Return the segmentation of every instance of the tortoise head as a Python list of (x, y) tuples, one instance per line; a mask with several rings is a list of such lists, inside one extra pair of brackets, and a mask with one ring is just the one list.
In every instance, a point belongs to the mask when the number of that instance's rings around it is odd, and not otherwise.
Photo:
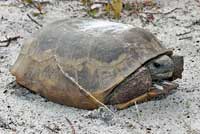
[(181, 78), (182, 71), (179, 70), (183, 70), (183, 57), (181, 56), (173, 56), (171, 57), (167, 55), (163, 55), (159, 57), (150, 61), (147, 65), (148, 68), (151, 74), (153, 80), (163, 80), (170, 79), (172, 78), (173, 80), (179, 78)]

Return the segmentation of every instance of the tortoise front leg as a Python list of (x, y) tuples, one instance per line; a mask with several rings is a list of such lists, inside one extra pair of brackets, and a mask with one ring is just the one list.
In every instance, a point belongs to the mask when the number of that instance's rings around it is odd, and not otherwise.
[(156, 97), (160, 95), (169, 93), (172, 89), (174, 89), (178, 87), (178, 84), (170, 82), (165, 81), (161, 83), (162, 85), (161, 87), (163, 88), (161, 89), (157, 86), (151, 87), (149, 91), (146, 93), (136, 98), (132, 98), (134, 99), (128, 101), (124, 103), (118, 104), (115, 105), (116, 108), (120, 110), (123, 109), (124, 109), (128, 107), (137, 103), (137, 104), (143, 102), (147, 101), (154, 97)]
[(105, 104), (112, 105), (125, 103), (146, 93), (151, 86), (152, 88), (152, 81), (150, 73), (148, 69), (144, 67), (141, 67), (135, 72), (129, 76), (117, 86), (116, 86), (110, 94), (106, 96), (105, 103)]

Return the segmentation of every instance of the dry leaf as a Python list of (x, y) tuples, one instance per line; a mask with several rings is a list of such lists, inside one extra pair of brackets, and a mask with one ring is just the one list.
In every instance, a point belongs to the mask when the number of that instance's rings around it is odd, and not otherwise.
[(38, 10), (41, 14), (42, 9), (42, 5), (40, 4), (38, 4), (37, 7)]
[(107, 3), (105, 6), (105, 11), (108, 13), (110, 13), (111, 9), (111, 7), (110, 3)]
[(112, 0), (111, 5), (112, 5), (112, 9), (114, 13), (114, 16), (117, 18), (121, 17), (120, 16), (120, 14), (122, 10), (122, 0)]

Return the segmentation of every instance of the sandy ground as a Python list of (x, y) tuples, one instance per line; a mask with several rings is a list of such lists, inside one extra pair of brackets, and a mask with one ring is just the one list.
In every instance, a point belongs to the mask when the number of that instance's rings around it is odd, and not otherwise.
[[(19, 86), (14, 82), (15, 78), (10, 74), (9, 69), (16, 59), (21, 47), (23, 40), (31, 36), (31, 33), (36, 32), (40, 27), (31, 21), (26, 15), (37, 10), (18, 3), (14, 0), (0, 0), (0, 40), (4, 40), (6, 36), (10, 37), (20, 35), (22, 38), (12, 42), (9, 47), (0, 47), (0, 134), (50, 134), (57, 133), (64, 134), (73, 133), (70, 125), (66, 118), (70, 120), (75, 129), (76, 134), (163, 134), (200, 134), (200, 59), (200, 4), (193, 0), (160, 0), (161, 6), (160, 11), (164, 13), (176, 8), (181, 8), (168, 14), (156, 14), (154, 22), (146, 25), (142, 24), (139, 18), (133, 15), (129, 16), (124, 14), (119, 21), (148, 29), (156, 35), (166, 47), (173, 48), (176, 54), (183, 55), (185, 60), (185, 70), (183, 74), (183, 79), (177, 81), (180, 85), (178, 89), (173, 93), (166, 97), (154, 100), (116, 112), (116, 116), (112, 117), (101, 108), (93, 111), (83, 110), (60, 105), (49, 101)], [(51, 0), (52, 4), (49, 4), (43, 8), (47, 13), (42, 17), (35, 17), (36, 20), (43, 25), (59, 19), (86, 16), (82, 6), (78, 1), (55, 1)]]

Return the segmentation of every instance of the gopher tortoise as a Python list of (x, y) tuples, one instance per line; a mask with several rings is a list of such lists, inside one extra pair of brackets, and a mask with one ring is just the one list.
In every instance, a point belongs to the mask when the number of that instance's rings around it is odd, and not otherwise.
[(104, 105), (112, 105), (119, 109), (123, 109), (136, 103), (143, 102), (162, 94), (167, 94), (173, 89), (177, 88), (178, 84), (171, 81), (182, 77), (183, 67), (183, 57), (174, 55), (172, 50), (164, 48), (156, 37), (151, 33), (143, 29), (135, 27), (131, 25), (102, 20), (88, 19), (73, 19), (71, 20), (63, 20), (57, 21), (48, 25), (38, 32), (35, 33), (31, 39), (26, 40), (24, 44), (17, 60), (11, 69), (11, 72), (16, 78), (17, 83), (40, 95), (45, 97), (52, 101), (69, 106), (85, 109), (94, 109)]

